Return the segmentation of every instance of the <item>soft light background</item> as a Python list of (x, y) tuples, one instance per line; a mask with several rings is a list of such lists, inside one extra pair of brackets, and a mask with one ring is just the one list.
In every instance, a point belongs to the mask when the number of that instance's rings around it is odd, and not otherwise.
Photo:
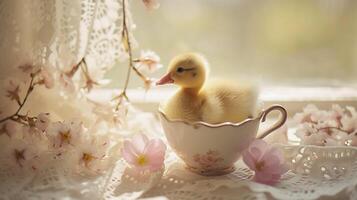
[[(148, 13), (140, 1), (132, 0), (131, 3), (133, 16), (137, 27), (134, 33), (139, 43), (141, 49), (152, 49), (161, 56), (162, 62), (165, 67), (173, 56), (181, 52), (190, 51), (197, 51), (205, 54), (211, 65), (211, 75), (230, 78), (242, 77), (255, 79), (265, 84), (278, 85), (297, 85), (301, 86), (318, 85), (354, 85), (357, 75), (357, 1), (353, 0), (193, 0), (159, 0), (162, 6), (158, 9)], [(118, 63), (116, 67), (106, 75), (114, 80), (108, 87), (122, 87), (127, 69), (127, 63)], [(137, 87), (143, 84), (133, 73), (130, 87)], [(166, 69), (162, 69), (151, 76), (158, 77), (164, 73)], [(140, 52), (133, 53), (138, 56)]]

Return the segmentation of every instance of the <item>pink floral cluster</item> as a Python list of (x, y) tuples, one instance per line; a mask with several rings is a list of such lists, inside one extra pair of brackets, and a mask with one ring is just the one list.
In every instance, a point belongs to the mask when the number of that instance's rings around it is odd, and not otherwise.
[[(103, 130), (110, 132), (124, 124), (127, 111), (126, 101), (120, 100), (116, 107), (114, 102), (102, 104), (90, 101), (86, 95), (95, 87), (109, 82), (102, 79), (104, 70), (100, 68), (89, 68), (86, 63), (91, 64), (91, 58), (84, 57), (78, 61), (74, 61), (73, 57), (66, 48), (62, 48), (52, 52), (45, 66), (37, 64), (25, 64), (18, 67), (21, 73), (15, 73), (16, 76), (2, 81), (0, 92), (0, 136), (0, 167), (18, 167), (22, 169), (36, 170), (44, 166), (44, 160), (59, 159), (70, 165), (78, 166), (80, 171), (87, 170), (94, 172), (102, 171), (114, 160), (118, 158), (113, 148), (117, 147), (118, 141), (110, 142), (108, 133), (103, 133)], [(62, 117), (61, 112), (44, 110), (34, 103), (28, 105), (34, 90), (39, 90), (38, 94), (44, 93), (43, 88), (47, 89), (48, 104), (60, 102), (64, 108), (78, 108), (83, 115), (88, 113), (87, 128), (78, 120), (62, 121)], [(153, 51), (143, 51), (139, 59), (129, 59), (134, 63), (130, 65), (145, 81), (145, 88), (149, 89), (153, 81), (140, 72), (145, 71), (152, 72), (161, 67), (159, 57)], [(159, 7), (159, 3), (155, 0), (143, 0), (144, 5), (149, 9), (155, 9)], [(125, 5), (126, 1), (122, 1), (123, 5), (123, 12), (127, 12)], [(52, 121), (49, 115), (61, 121)], [(127, 26), (125, 35), (129, 35)], [(122, 17), (125, 23), (129, 21)], [(150, 155), (155, 150), (149, 150)], [(157, 147), (155, 142), (153, 149)], [(37, 107), (32, 109), (33, 104)], [(39, 111), (44, 112), (37, 115)]]
[[(18, 66), (25, 76), (24, 82), (20, 82), (15, 79), (6, 80), (1, 91), (1, 97), (6, 106), (0, 109), (0, 155), (1, 167), (6, 167), (36, 170), (44, 166), (46, 161), (50, 162), (51, 159), (60, 159), (67, 162), (63, 162), (70, 165), (72, 169), (78, 167), (79, 171), (98, 172), (103, 171), (111, 161), (112, 157), (109, 160), (109, 153), (112, 146), (108, 139), (108, 135), (98, 135), (94, 124), (87, 130), (79, 120), (61, 121), (52, 121), (50, 118), (50, 113), (41, 113), (36, 116), (31, 116), (28, 111), (23, 113), (23, 108), (28, 106), (26, 104), (31, 97), (32, 92), (38, 87), (43, 86), (48, 89), (56, 89), (56, 91), (64, 91), (62, 87), (66, 87), (73, 83), (70, 78), (59, 81), (59, 85), (55, 85), (56, 80), (60, 80), (62, 75), (68, 77), (65, 73), (59, 73), (56, 79), (56, 73), (50, 73), (51, 69), (46, 67), (27, 64)], [(92, 111), (99, 119), (103, 117), (96, 113)], [(94, 109), (99, 108), (99, 105), (93, 105)], [(8, 114), (12, 109), (14, 113)], [(60, 94), (57, 98), (62, 98)]]
[(303, 110), (303, 112), (296, 114), (293, 119), (297, 126), (296, 135), (298, 137), (301, 139), (301, 144), (307, 145), (330, 146), (357, 146), (357, 113), (354, 107), (349, 107), (343, 108), (338, 105), (332, 105), (331, 110), (320, 110), (314, 105), (307, 105)]
[(52, 122), (48, 113), (42, 113), (31, 119), (32, 122), (28, 125), (15, 122), (11, 120), (2, 123), (0, 131), (0, 157), (3, 163), (7, 163), (7, 167), (35, 170), (37, 170), (44, 166), (46, 161), (51, 162), (51, 159), (61, 159), (71, 165), (71, 169), (77, 169), (81, 172), (92, 172), (96, 173), (105, 170), (110, 161), (109, 156), (109, 152), (112, 147), (108, 138), (102, 135), (94, 134), (84, 128), (81, 122), (75, 120), (66, 122)]

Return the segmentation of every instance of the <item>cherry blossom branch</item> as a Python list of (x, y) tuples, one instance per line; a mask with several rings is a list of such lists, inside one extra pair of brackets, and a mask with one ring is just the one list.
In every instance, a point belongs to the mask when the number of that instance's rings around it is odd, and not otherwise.
[(129, 57), (128, 64), (128, 69), (123, 89), (121, 93), (116, 97), (113, 100), (118, 99), (118, 104), (117, 102), (116, 110), (117, 110), (122, 102), (123, 98), (127, 100), (129, 100), (128, 95), (127, 97), (126, 91), (128, 87), (129, 82), (132, 68), (136, 74), (145, 82), (149, 79), (134, 66), (134, 62), (137, 61), (133, 59), (131, 42), (130, 40), (129, 31), (127, 23), (127, 21), (126, 0), (122, 0), (122, 10), (123, 14), (122, 23), (123, 28), (121, 33), (122, 35), (122, 41), (126, 51), (127, 51)]
[[(36, 85), (38, 85), (43, 84), (43, 80), (39, 80), (35, 81), (37, 77), (37, 76), (41, 71), (41, 69), (38, 70), (30, 74), (31, 79), (25, 95), (23, 100), (22, 101), (18, 99), (17, 102), (19, 107), (17, 109), (14, 113), (8, 116), (1, 119), (0, 118), (0, 123), (4, 122), (8, 120), (12, 120), (19, 123), (26, 125), (28, 125), (29, 122), (34, 120), (36, 118), (34, 117), (30, 117), (26, 115), (21, 115), (20, 113), (26, 103), (27, 102), (30, 95), (33, 91)], [(89, 85), (88, 83), (91, 83), (91, 85), (96, 84), (98, 84), (90, 78), (84, 56), (78, 64), (74, 65), (71, 70), (65, 73), (68, 77), (73, 77), (74, 75), (78, 70), (78, 69), (82, 69), (83, 73), (85, 76), (87, 80), (87, 86)], [(89, 91), (92, 87), (88, 87)], [(80, 66), (84, 65), (84, 67)]]
[[(150, 78), (147, 77), (142, 73), (134, 66), (132, 66), (132, 68), (136, 73), (144, 82), (148, 80)], [(137, 59), (132, 62), (137, 62), (135, 61), (140, 59), (138, 59)]]
[(328, 130), (332, 129), (347, 133), (348, 134), (350, 134), (350, 132), (341, 128), (335, 127), (325, 127), (321, 128), (317, 128), (317, 131), (324, 130)]
[[(125, 1), (127, 0), (122, 0), (122, 5), (123, 19), (122, 24), (123, 28), (122, 33), (122, 39), (125, 40), (121, 42), (125, 42), (124, 45), (129, 56), (129, 66), (123, 90), (119, 97), (123, 97), (128, 100), (128, 98), (126, 94), (126, 91), (129, 83), (131, 71), (132, 66), (133, 68), (133, 64), (132, 51), (131, 44), (129, 36), (129, 33), (126, 21), (127, 21), (126, 15), (127, 17), (126, 10), (126, 6)], [(120, 99), (116, 109), (118, 109), (119, 105), (121, 102), (121, 100)]]
[(22, 118), (22, 115), (19, 114), (26, 102), (27, 102), (28, 98), (32, 92), (36, 84), (37, 84), (34, 80), (36, 76), (39, 72), (39, 71), (35, 73), (31, 73), (31, 77), (28, 89), (27, 90), (26, 94), (22, 102), (20, 102), (19, 106), (15, 113), (0, 120), (0, 123), (4, 122), (8, 120), (13, 120), (17, 122), (19, 122), (19, 120), (17, 120)]
[(88, 93), (93, 87), (93, 85), (99, 85), (99, 83), (93, 80), (90, 76), (88, 66), (86, 62), (85, 57), (83, 57), (77, 64), (72, 67), (70, 71), (63, 73), (70, 78), (72, 78), (79, 69), (80, 69), (84, 76), (84, 77), (86, 80), (85, 86), (82, 87), (85, 89), (87, 89)]
[(66, 75), (71, 78), (71, 77), (75, 76), (74, 75), (78, 70), (84, 61), (86, 59), (83, 57), (79, 62), (79, 63), (73, 66), (70, 71), (66, 72), (65, 71), (65, 75)]
[(125, 0), (123, 0), (122, 3), (123, 3), (122, 7), (123, 11), (123, 26), (122, 37), (125, 41), (126, 50), (127, 50), (129, 57), (129, 66), (127, 76), (127, 80), (126, 78), (124, 89), (125, 90), (127, 89), (130, 77), (130, 72), (132, 68), (136, 74), (144, 81), (148, 80), (148, 77), (147, 77), (136, 68), (134, 64), (135, 62), (139, 62), (141, 60), (139, 59), (133, 59), (132, 52), (132, 48), (130, 39), (128, 26), (126, 22), (126, 17), (127, 17)]
[(81, 60), (82, 64), (80, 64), (82, 73), (83, 73), (86, 80), (86, 85), (82, 88), (87, 89), (88, 93), (93, 87), (93, 85), (99, 85), (99, 83), (98, 82), (93, 80), (90, 76), (88, 66), (86, 62), (85, 58), (84, 58)]

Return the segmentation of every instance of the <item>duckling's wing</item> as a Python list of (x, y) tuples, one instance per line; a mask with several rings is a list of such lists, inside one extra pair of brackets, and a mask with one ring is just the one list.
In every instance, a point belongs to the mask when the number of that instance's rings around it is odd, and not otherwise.
[(255, 85), (246, 83), (241, 83), (234, 81), (215, 81), (206, 86), (205, 90), (207, 94), (210, 98), (215, 99), (217, 106), (222, 113), (221, 116), (222, 116), (220, 121), (225, 121), (238, 122), (250, 117), (254, 116), (256, 113), (257, 102), (259, 90)]
[(201, 115), (202, 121), (213, 124), (224, 122), (224, 117), (225, 112), (222, 106), (222, 102), (218, 95), (214, 94), (210, 93), (212, 92), (208, 92), (204, 94), (205, 98), (204, 96), (201, 107)]

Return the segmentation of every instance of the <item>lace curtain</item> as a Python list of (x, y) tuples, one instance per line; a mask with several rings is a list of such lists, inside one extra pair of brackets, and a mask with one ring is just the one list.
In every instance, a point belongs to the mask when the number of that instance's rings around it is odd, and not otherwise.
[(124, 54), (121, 45), (121, 25), (120, 21), (121, 17), (121, 0), (35, 0), (31, 1), (21, 0), (4, 1), (0, 1), (0, 23), (1, 27), (0, 50), (2, 60), (0, 64), (2, 72), (0, 76), (6, 76), (5, 69), (13, 68), (21, 63), (30, 62), (53, 65), (60, 68), (69, 67), (75, 64), (85, 55), (87, 60), (90, 71), (94, 71), (102, 76), (105, 70), (112, 66), (116, 60)]

